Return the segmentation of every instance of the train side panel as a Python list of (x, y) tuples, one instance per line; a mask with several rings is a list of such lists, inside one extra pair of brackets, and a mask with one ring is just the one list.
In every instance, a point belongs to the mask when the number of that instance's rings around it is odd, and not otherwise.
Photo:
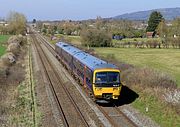
[(80, 80), (81, 84), (86, 85), (87, 85), (90, 90), (92, 90), (92, 78), (93, 72), (87, 67), (75, 58), (73, 58), (73, 63), (74, 69), (73, 67), (73, 72), (77, 77), (78, 75), (78, 77)]
[(61, 50), (62, 50), (59, 46), (55, 45), (55, 52), (59, 55), (56, 55), (56, 57), (59, 61), (61, 56), (62, 58), (61, 54)]
[(93, 71), (87, 67), (86, 68), (86, 73), (85, 71), (86, 75), (86, 83), (90, 90), (92, 90), (92, 86), (93, 76)]
[(92, 77), (93, 73), (92, 70), (91, 70), (78, 60), (63, 49), (60, 46), (59, 48), (56, 44), (55, 49), (55, 50), (58, 55), (58, 59), (61, 60), (69, 71), (73, 72), (74, 75), (80, 80), (81, 84), (88, 86), (89, 89), (92, 90), (92, 79), (93, 75)]

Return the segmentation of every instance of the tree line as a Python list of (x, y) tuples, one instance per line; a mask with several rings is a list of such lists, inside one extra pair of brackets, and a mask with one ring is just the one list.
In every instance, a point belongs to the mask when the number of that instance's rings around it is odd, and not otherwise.
[(24, 35), (26, 32), (26, 23), (27, 21), (25, 15), (21, 13), (15, 12), (10, 12), (7, 17), (7, 22), (6, 20), (7, 25), (1, 25), (0, 28), (0, 34), (4, 34), (8, 35), (6, 34), (16, 35), (20, 34)]
[[(147, 26), (145, 25), (140, 29), (139, 28), (135, 28), (137, 22), (133, 21), (123, 20), (118, 20), (104, 19), (100, 17), (98, 17), (94, 20), (78, 21), (70, 21), (72, 20), (67, 21), (55, 22), (50, 25), (43, 24), (43, 22), (39, 22), (38, 21), (37, 26), (42, 33), (51, 35), (58, 34), (68, 35), (81, 36), (81, 41), (83, 45), (91, 47), (101, 47), (114, 46), (114, 43), (112, 43), (112, 39), (115, 39), (120, 40), (126, 38), (146, 38), (146, 32), (153, 32), (155, 36), (161, 38), (161, 42), (155, 42), (157, 41), (151, 42), (139, 42), (131, 43), (133, 42), (120, 43), (124, 46), (125, 45), (135, 45), (135, 47), (142, 47), (142, 44), (147, 46), (145, 47), (165, 47), (167, 48), (171, 46), (172, 47), (177, 47), (179, 46), (180, 18), (176, 18), (175, 20), (171, 22), (171, 25), (167, 25), (167, 23), (160, 12), (155, 11), (151, 13), (151, 14), (148, 21), (142, 21), (141, 24), (148, 24)], [(157, 46), (160, 45), (162, 46)]]

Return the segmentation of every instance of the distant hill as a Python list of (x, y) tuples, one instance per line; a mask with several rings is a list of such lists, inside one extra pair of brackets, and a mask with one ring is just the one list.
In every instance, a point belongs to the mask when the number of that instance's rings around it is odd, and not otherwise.
[(111, 18), (114, 19), (120, 19), (135, 20), (148, 20), (150, 15), (152, 11), (156, 11), (161, 12), (161, 13), (166, 20), (172, 20), (177, 17), (180, 17), (180, 7), (176, 7), (178, 8), (169, 8), (157, 9), (145, 11), (141, 11), (132, 13), (128, 13), (120, 15), (113, 17)]

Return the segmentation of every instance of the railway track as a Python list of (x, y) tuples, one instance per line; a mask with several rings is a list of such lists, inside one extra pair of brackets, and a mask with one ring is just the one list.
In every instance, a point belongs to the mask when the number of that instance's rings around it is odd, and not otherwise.
[[(63, 82), (57, 71), (53, 66), (51, 62), (46, 55), (46, 54), (41, 46), (44, 42), (41, 38), (41, 44), (34, 33), (31, 36), (33, 39), (34, 44), (37, 49), (37, 51), (44, 68), (46, 76), (47, 76), (49, 86), (51, 89), (52, 93), (57, 105), (59, 112), (61, 116), (62, 122), (62, 126), (84, 126), (88, 127), (89, 126), (88, 123), (84, 117), (82, 113), (71, 95), (67, 89), (65, 85), (71, 82)], [(52, 50), (52, 47), (51, 48)]]
[[(100, 110), (105, 116), (108, 119), (112, 126), (117, 127), (117, 126), (120, 127), (137, 127), (137, 125), (130, 119), (119, 109), (117, 105), (113, 103), (113, 104), (106, 106), (98, 105), (97, 103), (97, 106)], [(38, 39), (42, 42), (40, 43), (44, 43), (45, 45), (51, 53), (55, 56), (56, 56), (56, 52), (54, 51), (54, 47), (45, 40), (42, 36), (38, 34)]]
[(103, 113), (109, 121), (110, 122), (112, 126), (117, 127), (137, 127), (137, 125), (124, 114), (116, 105), (116, 104), (113, 103), (109, 105), (97, 105), (98, 107)]

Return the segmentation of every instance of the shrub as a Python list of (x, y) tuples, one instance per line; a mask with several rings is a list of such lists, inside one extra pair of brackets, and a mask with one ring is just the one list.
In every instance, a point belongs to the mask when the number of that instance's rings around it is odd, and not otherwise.
[(146, 68), (131, 68), (127, 70), (122, 73), (122, 80), (127, 83), (125, 84), (132, 85), (141, 85), (143, 87), (147, 86), (150, 87), (154, 88), (155, 87), (172, 88), (176, 88), (177, 86), (176, 82), (168, 75), (161, 72), (156, 71), (152, 69)]
[(18, 35), (15, 36), (11, 36), (8, 40), (8, 44), (15, 43), (19, 44), (20, 45), (25, 45), (23, 44), (27, 43), (27, 39), (24, 35), (23, 37), (20, 33), (20, 35), (16, 36)]
[(108, 47), (112, 45), (111, 42), (112, 40), (110, 34), (109, 35), (106, 31), (94, 29), (89, 29), (87, 30), (83, 30), (80, 35), (82, 40), (82, 44), (85, 46), (96, 47)]
[(19, 43), (12, 43), (8, 45), (7, 51), (10, 52), (11, 52), (16, 55), (18, 54), (20, 50), (20, 46)]
[(4, 54), (1, 58), (1, 62), (2, 66), (8, 66), (16, 62), (15, 55), (12, 53), (11, 52)]
[(8, 44), (15, 43), (20, 43), (20, 41), (17, 36), (11, 36), (8, 40)]
[(1, 64), (0, 67), (0, 84), (3, 84), (5, 79), (7, 78), (8, 72), (8, 67), (4, 66)]
[(27, 37), (20, 34), (19, 36), (18, 34), (18, 39), (21, 46), (22, 44), (22, 46), (27, 43)]

